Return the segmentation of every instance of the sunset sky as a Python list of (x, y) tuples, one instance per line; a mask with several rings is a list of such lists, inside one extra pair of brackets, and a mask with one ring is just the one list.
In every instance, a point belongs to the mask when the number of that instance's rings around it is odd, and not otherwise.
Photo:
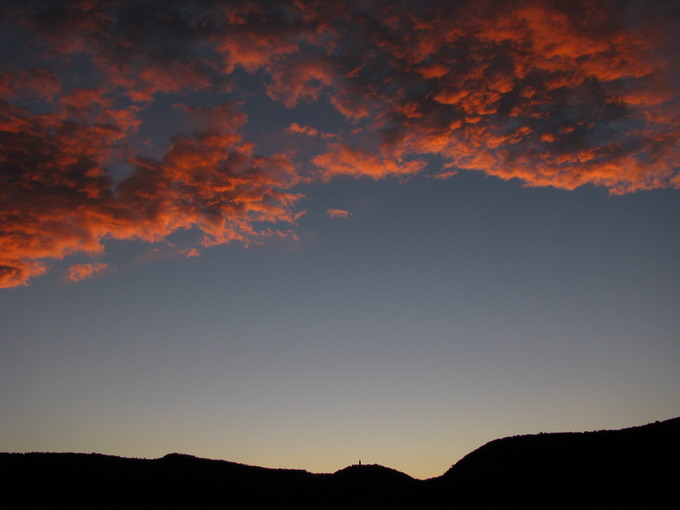
[(359, 461), (383, 464), (422, 479), (440, 474), (462, 456), (493, 438), (516, 434), (620, 428), (680, 416), (680, 4), (673, 0), (363, 1), (8, 0), (0, 18), (0, 451), (75, 451), (155, 458), (173, 451), (251, 464), (329, 472)]

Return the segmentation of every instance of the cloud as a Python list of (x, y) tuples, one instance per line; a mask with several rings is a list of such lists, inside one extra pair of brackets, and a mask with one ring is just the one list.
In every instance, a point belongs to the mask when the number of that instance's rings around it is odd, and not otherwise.
[[(292, 108), (299, 104), (327, 100), (349, 121), (356, 124), (355, 133), (381, 134), (382, 145), (375, 157), (395, 161), (435, 154), (459, 169), (479, 171), (505, 179), (516, 178), (531, 186), (551, 186), (570, 189), (587, 184), (601, 185), (615, 194), (677, 185), (680, 101), (678, 97), (677, 4), (669, 0), (654, 2), (576, 0), (568, 3), (551, 0), (508, 0), (500, 10), (495, 2), (429, 1), (414, 9), (398, 2), (376, 1), (368, 5), (320, 0), (307, 2), (161, 2), (151, 0), (120, 4), (106, 1), (11, 3), (6, 17), (38, 35), (47, 54), (88, 54), (101, 84), (139, 103), (152, 102), (157, 94), (216, 89), (232, 84), (234, 71), (239, 68), (262, 79), (269, 97)], [(39, 69), (32, 80), (49, 82), (51, 70)], [(52, 84), (42, 94), (54, 94), (58, 84)], [(386, 171), (369, 175), (390, 175), (401, 172)], [(3, 85), (13, 91), (12, 78)], [(362, 171), (334, 173), (362, 175)]]
[(76, 264), (71, 266), (66, 273), (66, 279), (76, 282), (88, 279), (104, 271), (109, 267), (107, 263), (97, 262), (96, 263)]
[(447, 179), (456, 176), (460, 172), (456, 171), (444, 171), (431, 176), (437, 179)]
[(293, 107), (302, 101), (312, 102), (317, 100), (324, 89), (331, 86), (336, 80), (335, 75), (336, 69), (332, 62), (326, 57), (305, 59), (291, 59), (287, 61), (285, 66), (279, 65), (272, 65), (269, 69), (272, 81), (267, 88), (267, 92), (272, 99), (278, 100), (288, 107)]
[(197, 257), (201, 255), (199, 251), (195, 248), (189, 248), (187, 249), (182, 249), (178, 252), (186, 257), (189, 258)]
[(308, 126), (302, 126), (295, 122), (294, 122), (288, 127), (283, 131), (289, 134), (300, 134), (311, 137), (316, 137), (320, 135), (320, 132), (315, 128)]
[[(570, 189), (593, 184), (614, 193), (680, 187), (680, 33), (680, 6), (671, 0), (653, 2), (576, 0), (508, 0), (500, 10), (496, 1), (429, 0), (414, 8), (406, 3), (383, 0), (368, 3), (345, 1), (159, 1), (117, 2), (109, 0), (23, 2), (7, 0), (1, 22), (14, 46), (0, 75), (0, 287), (24, 285), (47, 271), (47, 261), (79, 253), (101, 255), (110, 239), (133, 239), (155, 243), (184, 228), (200, 231), (202, 247), (231, 242), (252, 243), (287, 235), (299, 216), (297, 184), (338, 178), (403, 179), (418, 175), (447, 178), (461, 171), (475, 171), (528, 185)], [(316, 138), (313, 154), (298, 136), (285, 137), (289, 145), (278, 154), (258, 155), (253, 141), (243, 139), (248, 120), (244, 110), (261, 100), (276, 101), (294, 113), (318, 103), (335, 109), (346, 122), (335, 134), (293, 121), (284, 132)], [(158, 113), (170, 103), (186, 115), (186, 123), (175, 126), (171, 142), (152, 157), (140, 152), (140, 133), (159, 125)], [(442, 169), (428, 170), (432, 155), (443, 161)]]
[(34, 96), (49, 100), (53, 98), (60, 92), (62, 87), (59, 79), (52, 70), (38, 67), (34, 67), (17, 71), (0, 73), (0, 96), (14, 98), (22, 96)]
[(320, 137), (326, 139), (331, 139), (338, 138), (337, 134), (323, 132), (313, 127), (304, 125), (300, 125), (296, 122), (293, 122), (289, 127), (284, 130), (285, 133), (290, 134), (297, 134), (306, 136), (311, 137)]
[(0, 288), (9, 288), (28, 285), (30, 279), (40, 276), (46, 273), (47, 269), (43, 263), (19, 258), (3, 257), (0, 261)]
[[(678, 58), (664, 51), (672, 37), (672, 23), (660, 19), (661, 8), (646, 9), (635, 3), (521, 1), (505, 3), (502, 10), (459, 2), (431, 2), (422, 8), (405, 12), (396, 4), (378, 3), (375, 13), (349, 11), (337, 22), (372, 28), (355, 31), (351, 42), (335, 48), (336, 61), (345, 63), (344, 83), (337, 85), (336, 98), (351, 92), (355, 102), (370, 104), (373, 120), (367, 128), (382, 133), (381, 157), (399, 158), (431, 154), (446, 158), (448, 166), (484, 172), (505, 179), (517, 178), (532, 186), (551, 186), (570, 189), (586, 184), (602, 185), (615, 194), (676, 185), (678, 166), (678, 109), (677, 79), (672, 76)], [(664, 14), (677, 21), (678, 9), (666, 4)], [(351, 109), (337, 108), (350, 119), (356, 118)]]
[(236, 241), (246, 244), (260, 242), (268, 237), (285, 235), (280, 231), (258, 226), (280, 222), (294, 223), (300, 214), (293, 208), (300, 195), (286, 191), (297, 181), (295, 169), (284, 155), (261, 157), (253, 155), (252, 144), (243, 143), (236, 131), (244, 120), (232, 104), (218, 105), (212, 110), (201, 108), (186, 110), (203, 118), (206, 126), (190, 135), (176, 135), (160, 160), (127, 154), (133, 170), (119, 182), (113, 181), (107, 166), (117, 155), (115, 144), (126, 133), (119, 125), (79, 122), (59, 114), (43, 115), (6, 104), (0, 115), (0, 173), (2, 181), (0, 202), (0, 285), (7, 287), (27, 284), (30, 279), (46, 272), (43, 259), (59, 259), (75, 253), (103, 254), (106, 239), (135, 239), (157, 243), (178, 230), (195, 228), (203, 234), (201, 244), (207, 246)]
[(344, 175), (356, 177), (368, 177), (374, 180), (382, 179), (391, 176), (403, 176), (418, 173), (425, 165), (425, 161), (406, 161), (401, 156), (391, 157), (386, 157), (364, 149), (352, 147), (346, 144), (334, 142), (329, 145), (330, 151), (316, 156), (312, 159), (312, 163), (318, 168), (318, 174), (322, 180), (327, 181), (337, 176)]
[(341, 219), (347, 218), (352, 215), (351, 214), (351, 213), (345, 210), (339, 209), (328, 209), (326, 213), (331, 218), (343, 218)]

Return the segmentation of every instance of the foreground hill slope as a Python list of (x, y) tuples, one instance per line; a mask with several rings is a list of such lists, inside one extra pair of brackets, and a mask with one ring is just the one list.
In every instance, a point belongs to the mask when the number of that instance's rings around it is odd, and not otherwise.
[(6, 499), (18, 496), (23, 508), (45, 507), (60, 503), (70, 508), (260, 508), (287, 506), (299, 508), (331, 508), (341, 506), (356, 508), (418, 507), (441, 508), (487, 508), (514, 502), (526, 507), (574, 505), (581, 507), (627, 507), (632, 504), (644, 507), (655, 507), (674, 501), (680, 476), (680, 417), (672, 420), (622, 430), (516, 436), (492, 441), (464, 457), (442, 476), (424, 481), (414, 479), (403, 473), (377, 465), (350, 466), (332, 474), (314, 474), (301, 470), (270, 469), (171, 453), (160, 459), (132, 459), (94, 454), (55, 453), (0, 454), (1, 488)]
[(599, 506), (606, 508), (616, 503), (626, 506), (634, 503), (647, 507), (672, 501), (676, 498), (680, 474), (680, 418), (621, 430), (578, 433), (559, 433), (516, 436), (492, 441), (464, 457), (442, 476), (435, 480), (435, 484), (463, 505), (493, 505), (508, 501), (538, 506), (550, 502), (570, 503), (582, 507)]

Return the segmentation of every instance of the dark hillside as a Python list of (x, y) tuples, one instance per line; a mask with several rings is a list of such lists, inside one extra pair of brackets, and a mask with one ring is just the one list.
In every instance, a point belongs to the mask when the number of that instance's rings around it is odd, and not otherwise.
[(58, 453), (0, 454), (0, 485), (5, 501), (19, 500), (18, 508), (45, 508), (59, 505), (69, 508), (298, 508), (497, 508), (511, 503), (530, 508), (572, 507), (577, 508), (659, 508), (676, 501), (680, 476), (680, 418), (616, 431), (545, 434), (511, 437), (492, 441), (464, 457), (442, 476), (424, 481), (414, 479), (403, 473), (379, 465), (353, 465), (331, 474), (314, 474), (301, 470), (271, 469), (171, 453), (160, 459), (133, 459), (95, 454)]
[(134, 459), (94, 454), (60, 453), (38, 453), (18, 454), (0, 453), (0, 472), (4, 473), (1, 486), (4, 495), (19, 495), (22, 508), (41, 508), (60, 503), (73, 508), (276, 508), (282, 505), (294, 508), (327, 508), (332, 503), (358, 508), (366, 506), (396, 504), (400, 502), (412, 502), (420, 482), (403, 473), (379, 466), (350, 466), (334, 474), (314, 474), (301, 470), (271, 469), (171, 453), (159, 459)]
[(560, 433), (518, 436), (495, 440), (468, 454), (437, 480), (443, 490), (464, 504), (498, 504), (508, 501), (537, 505), (551, 501), (569, 502), (580, 507), (600, 504), (604, 509), (615, 503), (625, 506), (634, 503), (645, 507), (670, 501), (676, 498), (680, 474), (680, 418), (643, 426), (613, 431), (603, 431), (580, 433)]
[(189, 507), (208, 508), (221, 507), (227, 504), (265, 504), (274, 499), (287, 500), (288, 487), (297, 487), (302, 481), (314, 476), (306, 471), (269, 469), (222, 461), (202, 459), (186, 455), (172, 454), (156, 460), (122, 458), (95, 454), (53, 453), (33, 453), (29, 454), (0, 454), (0, 470), (4, 473), (3, 484), (7, 484), (4, 493), (19, 493), (26, 508), (38, 508), (57, 501), (64, 503), (70, 508), (132, 508)]

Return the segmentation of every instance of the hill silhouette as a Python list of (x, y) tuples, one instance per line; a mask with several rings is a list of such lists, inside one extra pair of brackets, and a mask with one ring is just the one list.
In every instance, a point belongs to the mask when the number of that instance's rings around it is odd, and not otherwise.
[(6, 502), (18, 498), (18, 508), (38, 508), (60, 504), (72, 508), (267, 508), (272, 507), (319, 508), (339, 507), (364, 508), (411, 507), (422, 508), (489, 508), (514, 503), (526, 507), (657, 507), (675, 502), (680, 474), (680, 417), (670, 420), (622, 430), (575, 433), (558, 433), (518, 436), (494, 440), (467, 455), (441, 476), (427, 480), (417, 480), (401, 472), (378, 465), (352, 465), (331, 474), (314, 474), (304, 470), (266, 468), (172, 453), (158, 459), (136, 459), (94, 454), (64, 453), (0, 453), (1, 486)]
[(464, 457), (439, 479), (439, 483), (456, 492), (459, 502), (467, 504), (495, 505), (510, 500), (526, 505), (537, 506), (548, 501), (567, 503), (580, 508), (594, 506), (610, 509), (614, 502), (625, 507), (634, 504), (646, 509), (672, 501), (671, 495), (677, 491), (680, 472), (680, 417), (666, 421), (620, 430), (577, 433), (559, 433), (516, 436), (492, 441)]

